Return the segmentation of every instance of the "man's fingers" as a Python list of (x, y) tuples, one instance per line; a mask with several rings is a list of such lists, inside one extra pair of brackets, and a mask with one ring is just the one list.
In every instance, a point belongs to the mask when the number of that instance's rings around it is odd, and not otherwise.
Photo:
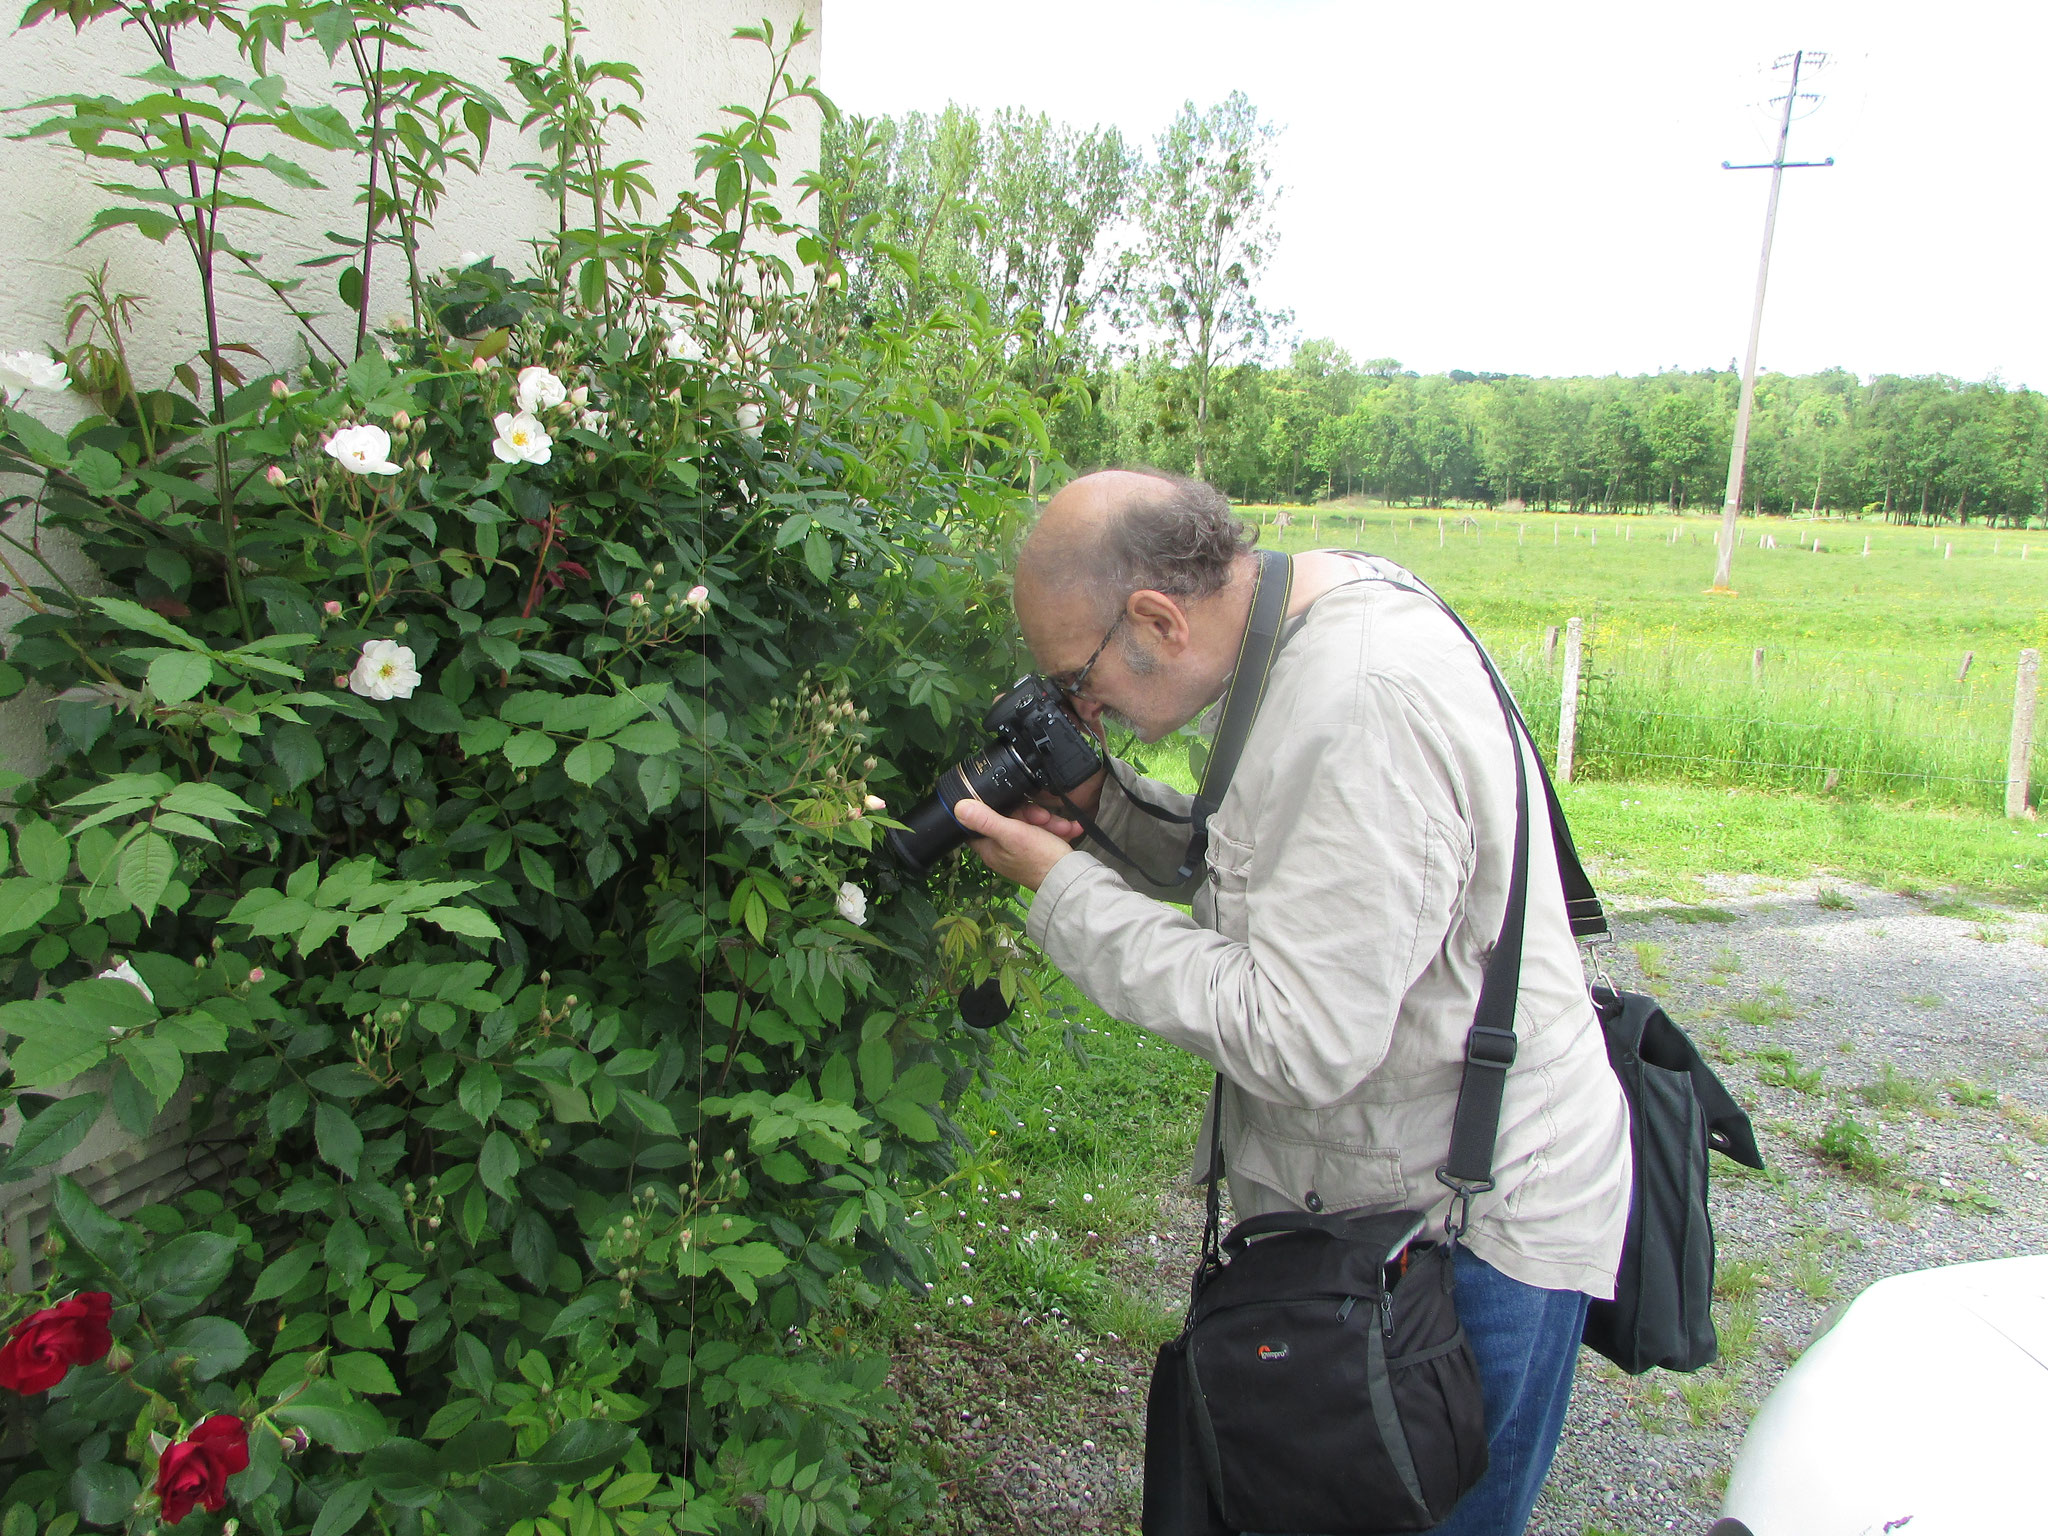
[(963, 799), (952, 806), (952, 813), (963, 828), (979, 836), (993, 838), (999, 842), (1003, 842), (1008, 820), (977, 799)]

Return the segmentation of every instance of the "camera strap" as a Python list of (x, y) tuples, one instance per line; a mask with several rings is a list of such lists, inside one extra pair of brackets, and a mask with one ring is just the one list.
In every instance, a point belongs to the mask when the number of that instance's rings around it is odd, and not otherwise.
[(1292, 558), (1280, 551), (1257, 551), (1252, 597), (1247, 622), (1203, 775), (1189, 815), (1169, 812), (1132, 795), (1111, 765), (1107, 774), (1132, 805), (1156, 819), (1191, 824), (1191, 837), (1175, 878), (1160, 881), (1117, 845), (1090, 816), (1062, 796), (1064, 810), (1082, 825), (1089, 837), (1117, 860), (1137, 870), (1156, 886), (1171, 887), (1187, 883), (1204, 862), (1208, 840), (1208, 821), (1222, 799), (1237, 766), (1265, 691), (1291, 595)]

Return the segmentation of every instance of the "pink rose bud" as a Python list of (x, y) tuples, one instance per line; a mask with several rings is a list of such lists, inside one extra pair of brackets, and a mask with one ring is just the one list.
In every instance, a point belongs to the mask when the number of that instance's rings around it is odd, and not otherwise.
[(702, 603), (708, 600), (709, 594), (707, 586), (701, 584), (691, 588), (686, 597), (686, 601), (692, 603)]
[(274, 398), (281, 400), (288, 398), (289, 394), (288, 385), (281, 379), (274, 379), (271, 386), (271, 392)]
[(259, 966), (251, 969), (248, 979), (251, 984), (258, 984), (265, 980), (266, 974), (265, 970)]
[(334, 684), (339, 689), (346, 689), (349, 685), (349, 675), (346, 673), (340, 673), (335, 676)]
[(328, 600), (323, 605), (323, 610), (329, 617), (338, 617), (342, 612), (342, 604), (337, 600)]
[(281, 488), (287, 484), (288, 478), (281, 467), (273, 464), (266, 469), (265, 476), (266, 481), (273, 487)]
[(569, 392), (568, 401), (579, 408), (587, 404), (589, 396), (588, 386), (579, 386)]
[(409, 430), (413, 422), (405, 410), (395, 412), (392, 418), (392, 428), (394, 432), (403, 433)]
[(886, 801), (881, 797), (870, 793), (866, 798), (865, 802), (867, 810), (879, 812), (886, 809)]
[(424, 471), (432, 469), (431, 451), (423, 449), (416, 457), (415, 462), (418, 468)]

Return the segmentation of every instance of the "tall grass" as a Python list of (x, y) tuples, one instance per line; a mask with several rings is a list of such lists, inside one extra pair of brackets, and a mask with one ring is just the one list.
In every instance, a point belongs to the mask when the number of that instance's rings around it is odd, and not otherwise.
[[(1713, 519), (1446, 513), (1440, 543), (1435, 513), (1335, 507), (1289, 510), (1293, 527), (1265, 529), (1264, 542), (1280, 548), (1359, 547), (1395, 558), (1436, 587), (1473, 624), (1500, 663), (1548, 757), (1555, 748), (1562, 658), (1543, 651), (1544, 630), (1576, 615), (1587, 620), (1574, 774), (1583, 779), (1745, 785), (1993, 810), (2002, 809), (2017, 651), (2048, 642), (2048, 534), (1913, 528), (1838, 520), (1745, 519), (1736, 565), (1737, 598), (1710, 595)], [(2048, 709), (2037, 717), (2033, 799), (2048, 782)], [(1965, 652), (1974, 653), (1966, 678), (1957, 678)]]

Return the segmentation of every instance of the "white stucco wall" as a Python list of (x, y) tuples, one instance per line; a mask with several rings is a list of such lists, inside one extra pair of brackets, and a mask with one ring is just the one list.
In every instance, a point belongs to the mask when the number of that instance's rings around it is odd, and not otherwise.
[[(107, 261), (113, 288), (149, 296), (131, 358), (139, 380), (153, 385), (204, 342), (189, 257), (177, 239), (159, 247), (127, 229), (75, 246), (96, 208), (115, 200), (93, 185), (108, 169), (90, 166), (63, 139), (0, 143), (0, 272), (0, 351), (64, 344), (65, 298), (81, 287), (81, 272)], [(768, 83), (768, 54), (758, 43), (733, 40), (733, 29), (769, 18), (781, 38), (801, 14), (815, 30), (791, 62), (798, 80), (818, 72), (824, 0), (579, 0), (585, 58), (634, 62), (642, 72), (644, 129), (616, 124), (613, 159), (642, 159), (660, 198), (642, 212), (656, 219), (691, 176), (697, 134), (723, 124), (719, 108), (734, 101), (758, 107)], [(488, 251), (518, 271), (529, 239), (553, 228), (554, 207), (511, 166), (540, 157), (534, 140), (500, 124), (482, 176), (454, 175), (435, 228), (422, 238), (422, 265), (444, 265), (465, 251)], [(59, 19), (0, 36), (0, 106), (15, 107), (52, 94), (119, 91), (124, 77), (156, 62), (143, 38), (107, 19), (78, 32)], [(299, 261), (334, 251), (324, 232), (360, 228), (349, 158), (281, 141), (275, 147), (331, 185), (326, 192), (297, 191), (257, 174), (248, 189), (283, 210), (284, 218), (244, 214), (232, 232), (237, 243), (264, 254), (269, 271), (292, 276)], [(430, 47), (420, 60), (491, 89), (517, 121), (523, 113), (500, 58), (536, 59), (560, 34), (556, 0), (468, 0), (476, 29), (447, 14), (425, 18)], [(278, 369), (304, 362), (307, 343), (273, 297), (247, 279), (227, 280), (223, 340), (249, 341)], [(0, 763), (19, 769), (36, 767), (41, 758), (45, 711), (27, 699), (0, 705)], [(799, 102), (786, 114), (793, 125), (781, 163), (788, 213), (796, 209), (795, 176), (817, 165), (820, 118), (811, 103)], [(297, 44), (268, 65), (291, 82), (293, 97), (342, 101), (326, 84), (338, 75), (317, 47)], [(305, 272), (313, 308), (338, 313), (323, 332), (345, 352), (350, 338), (334, 288), (339, 266)], [(248, 72), (224, 45), (188, 31), (195, 44), (178, 62), (187, 73)], [(373, 282), (372, 321), (401, 309), (397, 252), (379, 251), (390, 285)], [(68, 427), (89, 407), (78, 397), (33, 396), (36, 413), (53, 426)], [(61, 546), (50, 553), (72, 579), (90, 576)], [(24, 611), (17, 601), (0, 597), (0, 634)], [(15, 130), (39, 119), (37, 114), (15, 114)], [(24, 540), (30, 535), (18, 517), (8, 530)]]

